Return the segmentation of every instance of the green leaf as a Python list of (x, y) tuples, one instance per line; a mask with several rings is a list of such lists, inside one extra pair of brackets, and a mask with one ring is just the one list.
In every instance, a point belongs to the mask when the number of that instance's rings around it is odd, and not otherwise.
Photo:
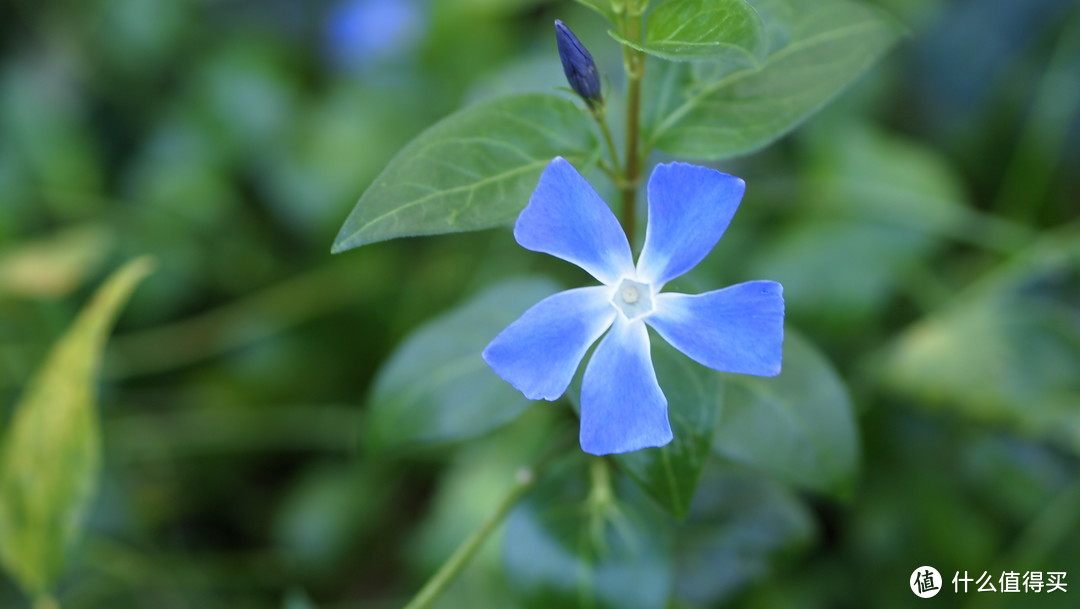
[(145, 257), (129, 263), (110, 277), (55, 346), (18, 403), (0, 449), (0, 561), (30, 596), (39, 597), (47, 593), (61, 571), (65, 552), (77, 537), (86, 510), (93, 495), (100, 464), (100, 442), (98, 421), (94, 403), (94, 383), (100, 367), (101, 352), (113, 321), (135, 287), (151, 271), (152, 263)]
[(902, 33), (898, 25), (876, 8), (845, 0), (828, 0), (812, 3), (795, 0), (752, 0), (752, 4), (764, 21), (768, 38), (768, 51), (760, 69), (731, 70), (731, 65), (704, 66), (687, 63), (654, 65), (647, 71), (645, 137), (649, 146), (676, 155), (701, 159), (720, 159), (752, 152), (785, 134), (835, 96), (884, 54)]
[(574, 0), (578, 3), (591, 9), (601, 15), (612, 24), (616, 24), (618, 20), (618, 16), (611, 0)]
[(482, 350), (497, 334), (536, 302), (558, 291), (558, 286), (549, 280), (516, 278), (504, 281), (487, 289), (466, 303), (420, 327), (406, 338), (377, 374), (370, 402), (367, 436), (370, 445), (377, 450), (406, 445), (428, 444), (462, 440), (485, 433), (515, 418), (531, 403), (489, 368), (481, 357)]
[(621, 485), (619, 499), (612, 502), (589, 501), (590, 489), (586, 476), (582, 475), (579, 457), (563, 463), (564, 467), (553, 470), (511, 513), (506, 526), (503, 556), (507, 577), (522, 609), (663, 609), (668, 601), (672, 580), (669, 530), (662, 515), (631, 485)]
[(945, 308), (911, 325), (888, 349), (879, 371), (889, 387), (921, 403), (956, 412), (971, 419), (1006, 425), (1026, 434), (1045, 438), (1080, 453), (1080, 328), (1076, 305), (1080, 291), (1080, 232), (1071, 229), (1049, 236), (1009, 264), (995, 270)]
[(858, 462), (858, 440), (851, 401), (841, 380), (825, 358), (808, 342), (789, 328), (785, 332), (782, 373), (772, 378), (737, 375), (726, 375), (724, 402), (713, 441), (714, 453), (771, 474), (784, 481), (804, 488), (843, 496), (850, 492)]
[(668, 400), (668, 414), (674, 437), (668, 445), (658, 448), (650, 448), (614, 456), (616, 460), (642, 488), (675, 516), (681, 518), (686, 516), (696, 489), (698, 478), (709, 455), (711, 442), (723, 396), (718, 375), (701, 367), (662, 340), (653, 340), (653, 360), (658, 380)]
[(738, 67), (757, 66), (763, 58), (766, 46), (764, 24), (752, 6), (745, 0), (672, 0), (661, 5), (649, 16), (645, 31), (644, 41), (640, 43), (629, 40), (614, 31), (608, 32), (622, 44), (668, 60), (681, 61), (708, 59), (724, 61)]
[(544, 167), (556, 156), (562, 156), (580, 168), (594, 161), (600, 150), (589, 116), (568, 99), (548, 94), (529, 94), (486, 101), (462, 110), (431, 126), (403, 148), (362, 196), (336, 238), (332, 251), (336, 253), (366, 244), (398, 237), (478, 230), (512, 222), (527, 203)]
[(698, 607), (718, 607), (750, 584), (768, 576), (777, 557), (795, 552), (808, 545), (815, 535), (814, 518), (802, 501), (790, 490), (757, 474), (740, 470), (714, 459), (704, 473), (689, 518), (679, 529), (675, 549), (676, 596)]

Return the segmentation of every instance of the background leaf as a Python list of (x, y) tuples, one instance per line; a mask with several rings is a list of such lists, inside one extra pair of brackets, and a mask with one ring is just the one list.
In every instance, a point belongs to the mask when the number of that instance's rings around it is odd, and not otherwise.
[(880, 373), (889, 386), (924, 403), (958, 413), (972, 419), (1008, 425), (1026, 434), (1049, 438), (1057, 444), (1080, 453), (1080, 323), (1080, 249), (1077, 231), (1069, 230), (1048, 237), (1010, 263), (996, 269), (945, 308), (913, 324), (898, 337), (881, 363)]
[(701, 489), (695, 498), (688, 520), (679, 527), (676, 544), (675, 595), (697, 606), (714, 607), (730, 599), (751, 583), (768, 575), (776, 559), (809, 545), (816, 533), (815, 517), (792, 491), (759, 475), (713, 459), (702, 475)]
[(770, 378), (741, 375), (725, 375), (724, 404), (713, 441), (713, 451), (720, 455), (773, 475), (787, 483), (822, 492), (844, 495), (850, 492), (858, 463), (858, 440), (852, 405), (843, 383), (826, 359), (807, 341), (789, 327), (785, 331), (782, 372), (779, 376)]
[(454, 113), (423, 132), (400, 151), (359, 200), (336, 238), (332, 251), (339, 252), (365, 244), (398, 237), (476, 230), (511, 222), (526, 205), (544, 167), (556, 156), (562, 156), (580, 168), (595, 158), (599, 150), (590, 117), (569, 100), (555, 95), (529, 94), (486, 101)]
[(723, 61), (733, 66), (756, 66), (764, 54), (766, 42), (764, 26), (758, 14), (746, 0), (672, 0), (659, 6), (648, 18), (643, 42), (639, 43), (629, 40), (614, 31), (609, 33), (621, 43), (662, 58), (675, 61), (706, 59)]
[(103, 346), (113, 321), (137, 284), (150, 272), (152, 264), (146, 257), (129, 263), (110, 277), (55, 346), (17, 406), (0, 449), (0, 559), (28, 594), (35, 597), (45, 594), (61, 571), (65, 552), (75, 539), (94, 491), (100, 465), (99, 428), (93, 394)]
[(671, 557), (664, 517), (631, 485), (619, 485), (618, 501), (607, 509), (599, 509), (587, 502), (590, 488), (579, 457), (574, 457), (553, 470), (512, 512), (507, 523), (503, 556), (508, 579), (524, 609), (661, 609), (666, 606), (671, 586)]
[(646, 140), (651, 146), (671, 154), (701, 159), (718, 159), (751, 152), (782, 136), (840, 92), (873, 63), (894, 43), (902, 31), (890, 18), (874, 7), (844, 0), (828, 0), (812, 3), (789, 0), (752, 0), (752, 4), (765, 22), (769, 50), (760, 69), (732, 70), (733, 66), (722, 64), (702, 67), (689, 64), (657, 64), (647, 69)]
[(653, 340), (653, 361), (658, 380), (668, 401), (668, 414), (674, 437), (668, 445), (658, 448), (649, 448), (614, 456), (615, 460), (660, 504), (679, 518), (686, 517), (696, 489), (699, 475), (710, 453), (710, 445), (723, 397), (719, 376), (701, 367), (661, 339)]
[(378, 450), (392, 447), (467, 439), (495, 428), (519, 415), (531, 402), (493, 372), (482, 359), (481, 351), (500, 331), (536, 302), (558, 291), (559, 287), (550, 280), (538, 278), (525, 279), (517, 278), (504, 281), (488, 288), (469, 301), (420, 327), (405, 340), (377, 374), (370, 402), (367, 438), (372, 447)]
[(859, 324), (882, 310), (891, 297), (943, 243), (943, 236), (980, 233), (974, 224), (956, 173), (935, 150), (898, 136), (859, 125), (839, 126), (827, 123), (820, 129), (807, 129), (806, 161), (809, 166), (805, 190), (798, 194), (798, 204), (779, 219), (782, 224), (766, 235), (762, 253), (750, 267), (749, 276), (769, 277), (782, 283), (790, 300), (798, 304), (793, 313), (797, 316), (812, 315), (815, 326), (824, 320), (834, 328), (853, 332), (866, 331)]
[(59, 231), (46, 238), (23, 242), (0, 253), (0, 296), (9, 294), (42, 299), (55, 299), (65, 296), (95, 271), (107, 253), (113, 237), (108, 229), (101, 225), (92, 224), (78, 226)]

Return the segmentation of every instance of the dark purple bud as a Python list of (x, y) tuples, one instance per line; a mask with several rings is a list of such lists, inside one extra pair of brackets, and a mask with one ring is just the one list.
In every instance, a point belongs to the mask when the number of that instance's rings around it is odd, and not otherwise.
[(572, 89), (586, 101), (590, 107), (603, 102), (602, 97), (599, 74), (592, 56), (580, 41), (564, 23), (559, 20), (555, 20), (556, 37), (558, 50), (566, 77)]

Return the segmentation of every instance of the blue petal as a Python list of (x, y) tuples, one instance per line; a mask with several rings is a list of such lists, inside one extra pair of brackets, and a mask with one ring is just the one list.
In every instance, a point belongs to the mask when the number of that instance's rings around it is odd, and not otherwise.
[(621, 278), (633, 275), (633, 262), (628, 242), (614, 214), (584, 178), (564, 158), (556, 157), (545, 169), (527, 207), (520, 213), (513, 232), (519, 244), (527, 249), (550, 254), (578, 265), (605, 284), (612, 284)]
[(752, 281), (697, 295), (666, 293), (657, 295), (655, 312), (645, 320), (669, 343), (699, 363), (716, 370), (762, 376), (774, 376), (780, 374), (782, 355), (784, 304), (781, 284), (771, 281)]
[(738, 206), (746, 186), (741, 179), (709, 168), (683, 163), (657, 164), (648, 182), (648, 201), (649, 211), (645, 242), (638, 264), (638, 279), (653, 284), (658, 287), (692, 269), (711, 251), (729, 224)]
[(610, 288), (597, 286), (569, 290), (557, 293), (540, 301), (495, 337), (482, 352), (483, 360), (500, 376), (530, 399), (555, 400), (564, 393), (587, 350), (611, 324), (616, 312), (609, 302)]
[(642, 321), (628, 321), (620, 316), (614, 323), (611, 331), (599, 345), (586, 368), (582, 385), (580, 442), (584, 451), (596, 455), (628, 452), (648, 447), (662, 446), (671, 441), (672, 435), (667, 416), (667, 402), (657, 382), (651, 359), (648, 332)]

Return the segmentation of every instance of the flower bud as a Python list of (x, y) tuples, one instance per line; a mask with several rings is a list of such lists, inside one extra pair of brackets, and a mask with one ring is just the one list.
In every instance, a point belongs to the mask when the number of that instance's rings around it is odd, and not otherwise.
[(559, 20), (555, 20), (556, 37), (558, 50), (566, 78), (574, 91), (585, 100), (591, 108), (603, 102), (599, 75), (593, 58), (590, 53), (566, 25)]

